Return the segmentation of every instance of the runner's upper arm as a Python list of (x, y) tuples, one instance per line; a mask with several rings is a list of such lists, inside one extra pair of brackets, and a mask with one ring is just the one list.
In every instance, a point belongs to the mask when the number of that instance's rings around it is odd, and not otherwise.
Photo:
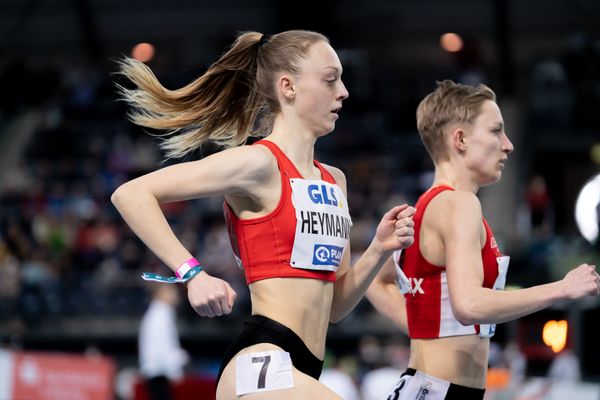
[(449, 291), (453, 311), (458, 321), (466, 325), (472, 324), (474, 312), (477, 306), (478, 291), (482, 288), (483, 278), (483, 262), (481, 256), (481, 240), (483, 227), (481, 206), (476, 196), (472, 193), (461, 191), (447, 192), (445, 197), (443, 214), (446, 220), (438, 222), (439, 231), (441, 235), (445, 250), (446, 271)]
[(200, 160), (172, 165), (158, 170), (130, 181), (126, 185), (133, 190), (141, 190), (153, 194), (160, 203), (217, 195), (232, 194), (246, 195), (255, 187), (266, 181), (271, 177), (274, 158), (260, 146), (242, 146), (221, 151)]

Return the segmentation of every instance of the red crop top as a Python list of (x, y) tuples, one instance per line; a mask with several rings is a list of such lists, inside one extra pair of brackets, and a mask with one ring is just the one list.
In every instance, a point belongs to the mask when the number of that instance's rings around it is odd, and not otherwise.
[[(347, 208), (345, 197), (332, 176), (318, 161), (314, 160), (314, 164), (321, 172), (322, 180), (305, 180), (293, 164), (276, 144), (267, 140), (260, 140), (254, 144), (266, 146), (276, 158), (281, 176), (281, 195), (278, 204), (274, 210), (265, 216), (249, 219), (240, 219), (225, 201), (223, 207), (231, 243), (239, 265), (244, 269), (247, 283), (275, 277), (296, 277), (335, 281), (337, 267), (341, 258), (341, 254), (348, 243), (351, 220), (337, 214), (340, 208)], [(303, 203), (308, 203), (307, 208), (302, 208)]]
[[(476, 334), (487, 337), (492, 336), (496, 325), (471, 325), (465, 326), (459, 323), (454, 316), (451, 306), (446, 276), (446, 267), (433, 265), (424, 258), (420, 250), (420, 232), (423, 215), (430, 201), (444, 190), (455, 190), (448, 186), (435, 186), (422, 195), (415, 206), (417, 210), (413, 218), (414, 222), (414, 244), (404, 251), (400, 260), (395, 259), (410, 282), (411, 291), (405, 295), (409, 332), (410, 337), (425, 339), (461, 335)], [(481, 251), (484, 272), (483, 287), (503, 290), (508, 264), (508, 257), (503, 257), (498, 248), (492, 232), (485, 219), (483, 219), (486, 235), (486, 241)]]

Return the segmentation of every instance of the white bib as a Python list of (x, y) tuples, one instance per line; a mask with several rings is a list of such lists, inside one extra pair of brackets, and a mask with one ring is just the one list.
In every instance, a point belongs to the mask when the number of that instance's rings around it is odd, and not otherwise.
[(352, 225), (346, 198), (339, 186), (320, 180), (309, 180), (298, 178), (291, 178), (290, 183), (292, 190), (292, 202), (295, 209), (296, 219), (296, 230), (290, 263), (292, 267), (304, 269), (327, 271), (336, 271), (341, 261), (344, 250), (349, 242), (350, 229)]
[[(498, 269), (498, 275), (494, 283), (493, 288), (495, 290), (503, 290), (505, 286), (508, 267), (509, 267), (510, 256), (503, 256), (497, 257)], [(491, 337), (494, 335), (496, 328), (496, 324), (480, 324), (480, 330), (479, 337)]]
[(394, 264), (397, 276), (396, 281), (401, 293), (404, 294), (410, 293), (412, 291), (412, 287), (411, 283), (409, 279), (405, 274), (402, 269), (402, 267), (399, 263), (402, 255), (402, 250), (395, 250), (392, 257)]
[(290, 353), (279, 350), (258, 352), (243, 354), (236, 357), (236, 394), (239, 396), (246, 394), (292, 388), (294, 387), (293, 370)]

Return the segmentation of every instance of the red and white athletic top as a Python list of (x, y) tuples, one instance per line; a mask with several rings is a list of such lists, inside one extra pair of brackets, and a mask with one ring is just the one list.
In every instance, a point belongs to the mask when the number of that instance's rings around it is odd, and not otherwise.
[[(420, 232), (423, 215), (430, 201), (437, 195), (446, 190), (455, 190), (451, 187), (440, 185), (431, 188), (421, 196), (415, 206), (417, 210), (413, 217), (414, 225), (414, 243), (400, 254), (394, 253), (394, 260), (409, 280), (409, 290), (405, 295), (409, 332), (411, 338), (427, 339), (461, 335), (477, 334), (483, 337), (492, 337), (495, 331), (495, 325), (462, 325), (454, 316), (450, 301), (445, 266), (438, 266), (430, 264), (422, 255), (420, 249)], [(492, 232), (485, 219), (482, 220), (486, 231), (486, 241), (481, 253), (483, 264), (484, 274), (483, 287), (503, 290), (509, 261), (509, 257), (501, 255)]]
[(350, 229), (352, 225), (345, 196), (333, 177), (318, 161), (314, 160), (314, 164), (321, 172), (322, 180), (305, 180), (295, 166), (274, 142), (261, 140), (254, 144), (266, 146), (276, 158), (281, 177), (282, 188), (279, 203), (271, 213), (261, 217), (249, 219), (240, 219), (225, 201), (223, 207), (231, 243), (239, 266), (244, 269), (246, 278), (248, 284), (259, 280), (278, 277), (296, 277), (317, 279), (334, 282), (342, 255), (349, 242)]

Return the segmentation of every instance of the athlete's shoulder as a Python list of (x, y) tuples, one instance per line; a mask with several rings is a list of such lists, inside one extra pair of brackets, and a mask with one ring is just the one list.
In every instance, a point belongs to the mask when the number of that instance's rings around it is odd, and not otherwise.
[(444, 224), (459, 222), (466, 219), (481, 219), (482, 213), (481, 204), (477, 196), (471, 192), (460, 190), (448, 190), (440, 193), (432, 200), (429, 207), (436, 216), (440, 217), (440, 222), (443, 218)]
[(468, 191), (460, 190), (448, 190), (441, 192), (437, 197), (444, 202), (452, 206), (466, 206), (464, 207), (478, 206), (480, 209), (480, 202), (478, 197), (473, 193)]
[(245, 145), (238, 147), (239, 151), (243, 153), (246, 157), (251, 158), (256, 160), (256, 163), (265, 165), (267, 164), (276, 162), (276, 157), (270, 148), (264, 145), (256, 144), (251, 145)]
[(277, 170), (277, 160), (271, 151), (267, 147), (258, 145), (245, 145), (225, 150), (229, 152), (228, 157), (231, 161), (241, 165), (247, 173), (258, 177), (270, 175)]
[(339, 186), (345, 189), (346, 187), (346, 179), (345, 175), (342, 170), (336, 167), (327, 164), (321, 163), (322, 166), (332, 175), (336, 182)]

